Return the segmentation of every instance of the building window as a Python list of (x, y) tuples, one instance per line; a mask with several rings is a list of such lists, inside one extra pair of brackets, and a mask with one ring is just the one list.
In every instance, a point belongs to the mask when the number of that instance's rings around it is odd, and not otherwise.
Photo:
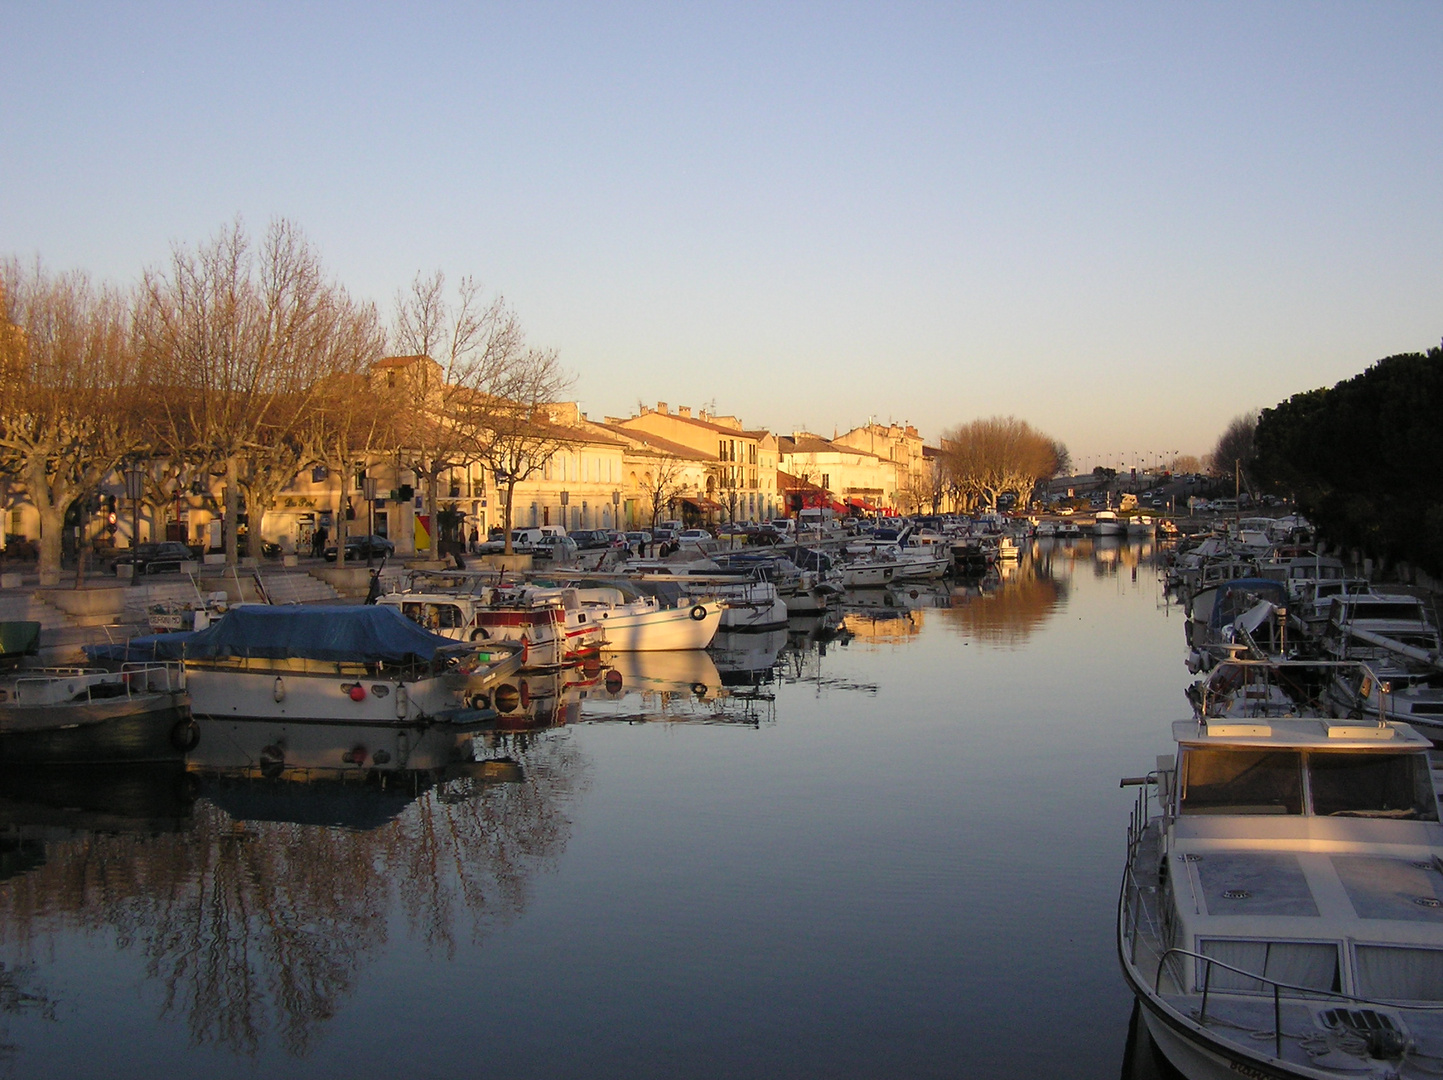
[(821, 487), (825, 489), (830, 489), (830, 478), (828, 473), (823, 473), (821, 477)]

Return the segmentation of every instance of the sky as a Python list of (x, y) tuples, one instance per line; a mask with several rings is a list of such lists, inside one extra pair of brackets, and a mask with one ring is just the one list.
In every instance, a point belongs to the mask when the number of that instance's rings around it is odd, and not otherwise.
[(277, 216), (297, 222), (347, 289), (386, 308), (419, 271), (475, 276), (515, 307), (533, 345), (557, 351), (589, 416), (631, 415), (639, 402), (707, 407), (780, 432), (845, 430), (872, 419), (914, 423), (927, 439), (977, 417), (1014, 414), (1068, 445), (1079, 467), (1206, 452), (1233, 416), (1358, 373), (1380, 357), (1437, 346), (1443, 334), (1443, 3), (604, 4), (0, 3), (0, 252), (124, 284), (239, 217), (257, 235)]

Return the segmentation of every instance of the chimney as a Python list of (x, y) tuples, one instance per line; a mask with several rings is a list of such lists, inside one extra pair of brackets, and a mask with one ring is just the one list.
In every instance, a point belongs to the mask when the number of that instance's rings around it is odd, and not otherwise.
[(691, 408), (686, 406), (679, 406), (677, 412), (678, 417), (683, 418), (691, 418)]
[(699, 419), (706, 422), (709, 418), (708, 413), (706, 409), (702, 409), (699, 414)]
[(668, 415), (668, 405), (664, 402), (658, 402), (655, 411), (662, 416)]

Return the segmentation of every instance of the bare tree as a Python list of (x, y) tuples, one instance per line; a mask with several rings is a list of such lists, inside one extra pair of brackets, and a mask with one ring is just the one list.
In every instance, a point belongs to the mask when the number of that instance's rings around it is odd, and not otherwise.
[(657, 529), (664, 513), (687, 488), (683, 480), (685, 464), (681, 459), (665, 453), (652, 451), (652, 467), (644, 473), (641, 479), (642, 489), (651, 507), (652, 532)]
[(560, 367), (555, 351), (526, 349), (492, 370), (483, 389), (466, 397), (456, 397), (449, 418), (468, 453), (492, 470), (503, 496), (504, 553), (513, 554), (512, 533), (514, 491), (516, 484), (536, 474), (555, 454), (584, 440), (584, 433), (556, 421), (553, 408), (571, 388), (572, 377)]
[(69, 273), (54, 278), (37, 265), (27, 270), (12, 260), (0, 265), (0, 471), (21, 479), (40, 517), (40, 572), (42, 585), (59, 583), (64, 519), (73, 502), (93, 494), (135, 444), (130, 411), (138, 374), (129, 340), (126, 297), (112, 289), (96, 289), (83, 274)]
[(175, 247), (167, 269), (147, 271), (137, 318), (137, 339), (146, 365), (166, 388), (159, 401), (152, 441), (164, 456), (191, 461), (200, 470), (225, 477), (226, 557), (233, 564), (238, 554), (236, 526), (241, 492), (245, 490), (252, 518), (250, 553), (259, 555), (261, 521), (273, 495), (296, 473), (302, 454), (299, 436), (333, 354), (327, 345), (347, 304), (339, 290), (325, 279), (319, 256), (292, 223), (277, 219), (256, 253), (239, 221), (193, 251)]
[(1022, 506), (1028, 502), (1038, 480), (1055, 474), (1058, 466), (1058, 444), (1016, 417), (992, 417), (952, 428), (942, 437), (943, 467), (960, 496), (969, 503), (979, 497), (994, 507), (1000, 494), (1014, 492)]
[(484, 408), (508, 382), (508, 369), (524, 351), (521, 326), (502, 296), (484, 301), (481, 286), (470, 276), (460, 279), (454, 299), (448, 298), (445, 275), (439, 269), (430, 275), (417, 274), (408, 291), (397, 294), (391, 344), (414, 362), (396, 369), (386, 392), (395, 396), (400, 422), (395, 433), (400, 454), (423, 488), (425, 512), (435, 528), (439, 476), (477, 459), (475, 429), (485, 424)]
[(1228, 476), (1239, 470), (1245, 487), (1256, 455), (1255, 438), (1258, 421), (1258, 413), (1244, 413), (1233, 418), (1219, 438), (1210, 458), (1210, 471), (1219, 476)]

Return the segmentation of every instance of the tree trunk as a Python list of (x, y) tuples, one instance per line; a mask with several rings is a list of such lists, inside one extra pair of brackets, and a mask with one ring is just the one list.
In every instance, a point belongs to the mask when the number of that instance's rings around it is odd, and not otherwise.
[[(332, 475), (338, 476), (340, 480), (335, 497), (333, 517), (334, 524), (333, 529), (337, 550), (336, 565), (339, 569), (345, 565), (346, 541), (349, 533), (345, 510), (347, 494), (346, 490), (349, 480), (349, 468), (343, 464), (339, 470), (334, 471)], [(338, 460), (345, 461), (343, 457)]]
[(510, 479), (506, 484), (503, 512), (504, 546), (503, 553), (508, 556), (514, 554), (514, 549), (512, 539), (512, 524), (513, 502), (515, 479)]
[(38, 566), (41, 586), (57, 586), (60, 580), (64, 516), (63, 510), (47, 502), (45, 506), (39, 507), (40, 525), (40, 534)]
[(438, 474), (434, 469), (427, 475), (426, 485), (425, 512), (429, 523), (428, 528), (429, 553), (431, 558), (437, 558), (439, 553), (439, 527), (436, 514)]
[(227, 457), (224, 496), (224, 549), (226, 566), (235, 567), (238, 562), (238, 548), (237, 521), (239, 510), (238, 470), (235, 457)]

